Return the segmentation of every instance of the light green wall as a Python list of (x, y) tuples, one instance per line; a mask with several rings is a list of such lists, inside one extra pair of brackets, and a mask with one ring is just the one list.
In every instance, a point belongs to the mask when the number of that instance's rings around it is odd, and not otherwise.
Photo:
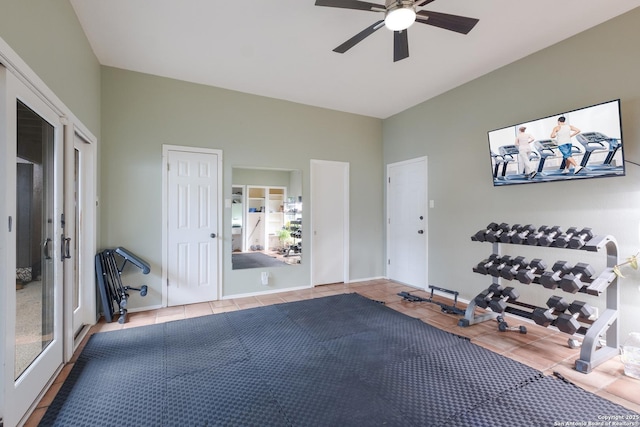
[[(626, 159), (640, 163), (640, 55), (635, 54), (640, 36), (640, 8), (507, 66), (383, 121), (384, 164), (426, 155), (428, 159), (429, 197), (436, 205), (429, 213), (429, 284), (459, 290), (464, 298), (472, 298), (491, 283), (490, 279), (472, 272), (472, 266), (488, 256), (492, 249), (490, 245), (470, 241), (470, 236), (491, 222), (590, 227), (598, 234), (610, 234), (618, 239), (622, 259), (640, 250), (640, 166), (627, 163), (627, 177), (493, 188), (491, 176), (487, 131), (527, 120), (534, 119), (609, 100), (620, 98)], [(621, 281), (621, 330), (623, 334), (640, 329), (640, 273), (630, 270), (628, 278)], [(543, 249), (526, 253), (528, 248), (507, 246), (504, 253), (541, 257), (549, 263), (578, 256), (594, 263), (604, 262), (604, 253), (592, 260), (582, 251)], [(530, 299), (542, 305), (551, 294), (536, 286), (520, 285), (523, 300)], [(585, 299), (597, 305), (604, 303), (560, 292), (571, 299)]]
[[(223, 153), (223, 182), (225, 199), (231, 198), (232, 166), (298, 169), (302, 171), (303, 197), (308, 199), (310, 160), (317, 159), (350, 162), (351, 195), (350, 276), (352, 280), (381, 276), (384, 272), (382, 248), (383, 244), (382, 159), (382, 122), (378, 119), (349, 114), (107, 67), (102, 68), (102, 103), (101, 200), (101, 247), (124, 246), (151, 262), (152, 271), (146, 281), (150, 289), (145, 305), (159, 304), (161, 292), (161, 236), (162, 144), (168, 144), (221, 149)], [(310, 263), (305, 256), (299, 269), (275, 269), (271, 275), (272, 283), (268, 289), (260, 284), (260, 270), (231, 270), (230, 209), (224, 208), (224, 236), (223, 295), (235, 295), (310, 285)], [(305, 205), (304, 224), (309, 224), (309, 211)], [(308, 237), (309, 229), (304, 228), (304, 237)]]
[(69, 1), (0, 0), (0, 36), (29, 66), (96, 137), (100, 137), (100, 66), (77, 19), (75, 13)]

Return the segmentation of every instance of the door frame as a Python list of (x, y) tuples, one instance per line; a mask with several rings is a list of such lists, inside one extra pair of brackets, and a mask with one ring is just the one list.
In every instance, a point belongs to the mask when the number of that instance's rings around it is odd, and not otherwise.
[[(393, 254), (390, 253), (391, 244), (390, 246), (391, 234), (389, 224), (391, 209), (391, 197), (389, 196), (390, 184), (390, 172), (391, 168), (416, 163), (424, 163), (424, 189), (425, 193), (424, 220), (425, 263), (424, 274), (424, 290), (428, 290), (428, 254), (429, 232), (428, 225), (430, 202), (428, 202), (428, 160), (427, 155), (415, 158), (387, 164), (386, 173), (386, 218), (385, 222), (386, 234), (386, 260), (393, 259)], [(386, 278), (393, 280), (389, 274), (388, 264), (385, 261)], [(406, 284), (410, 286), (411, 284)]]
[(169, 185), (168, 174), (168, 156), (170, 151), (211, 154), (215, 154), (218, 156), (217, 175), (217, 185), (218, 197), (217, 204), (218, 208), (216, 213), (217, 217), (217, 221), (218, 235), (216, 240), (218, 255), (216, 262), (218, 263), (217, 274), (217, 296), (219, 300), (222, 296), (222, 277), (223, 241), (225, 237), (224, 229), (222, 225), (223, 209), (223, 154), (222, 150), (205, 148), (163, 144), (162, 163), (162, 273), (162, 307), (168, 307), (168, 200)]
[(343, 224), (343, 240), (342, 244), (344, 249), (342, 280), (344, 283), (348, 283), (350, 279), (349, 273), (350, 261), (349, 255), (350, 253), (350, 208), (349, 204), (350, 196), (350, 182), (349, 178), (350, 170), (350, 166), (349, 162), (310, 159), (310, 164), (310, 225), (311, 225), (309, 234), (311, 254), (310, 261), (310, 283), (312, 288), (322, 283), (316, 283), (315, 270), (315, 265), (323, 260), (318, 260), (314, 250), (314, 237), (315, 221), (314, 217), (318, 214), (316, 207), (317, 195), (314, 194), (314, 183), (318, 178), (315, 174), (315, 166), (330, 165), (342, 166), (343, 176), (343, 200), (342, 213), (344, 221)]

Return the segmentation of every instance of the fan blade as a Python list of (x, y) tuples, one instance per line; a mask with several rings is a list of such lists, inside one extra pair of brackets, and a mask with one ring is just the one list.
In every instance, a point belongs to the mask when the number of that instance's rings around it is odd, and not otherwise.
[(348, 50), (383, 26), (384, 20), (380, 20), (375, 23), (348, 40), (339, 46), (332, 50), (335, 52), (340, 53), (344, 53)]
[(406, 29), (402, 31), (394, 31), (394, 62), (396, 62), (406, 58), (409, 56), (408, 43), (408, 33)]
[(436, 0), (423, 0), (421, 1), (416, 1), (415, 4), (416, 7), (421, 7), (426, 5)]
[(424, 11), (417, 11), (417, 15), (416, 22), (434, 26), (463, 34), (470, 32), (479, 21), (478, 19), (442, 13), (422, 10)]
[(315, 5), (320, 6), (333, 7), (359, 10), (374, 11), (380, 11), (374, 9), (381, 9), (381, 11), (385, 10), (385, 6), (367, 2), (355, 0), (316, 0)]

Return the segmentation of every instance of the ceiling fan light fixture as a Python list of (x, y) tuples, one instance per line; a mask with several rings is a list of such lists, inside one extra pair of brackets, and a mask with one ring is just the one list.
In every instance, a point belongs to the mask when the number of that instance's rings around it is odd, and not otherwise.
[(387, 7), (387, 11), (385, 17), (385, 25), (389, 30), (396, 31), (402, 31), (410, 27), (415, 22), (416, 16), (416, 10), (413, 1), (395, 1)]

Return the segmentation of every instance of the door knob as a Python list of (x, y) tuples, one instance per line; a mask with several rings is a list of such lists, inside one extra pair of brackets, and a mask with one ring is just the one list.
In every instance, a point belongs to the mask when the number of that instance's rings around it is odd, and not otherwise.
[(424, 230), (418, 230), (418, 234), (424, 234)]
[(215, 233), (211, 233), (210, 236), (211, 238), (215, 238), (216, 236), (216, 234)]

